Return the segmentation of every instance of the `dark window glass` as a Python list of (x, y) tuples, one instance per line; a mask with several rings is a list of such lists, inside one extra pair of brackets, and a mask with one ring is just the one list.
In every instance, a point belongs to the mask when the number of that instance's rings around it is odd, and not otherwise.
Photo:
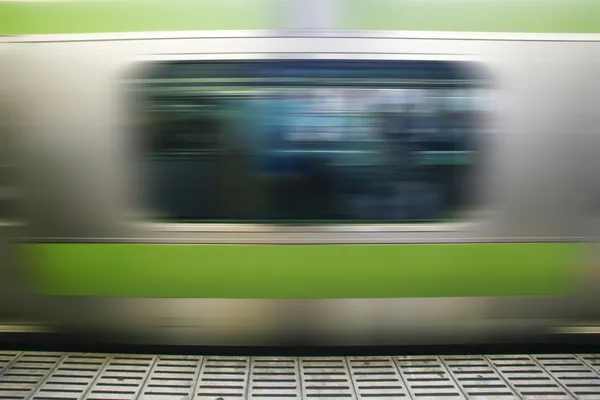
[(461, 64), (438, 62), (383, 61), (262, 61), (258, 62), (178, 62), (158, 64), (153, 75), (135, 83), (135, 89), (141, 96), (148, 143), (145, 154), (151, 185), (150, 201), (159, 218), (181, 221), (265, 221), (276, 222), (438, 221), (455, 218), (458, 212), (469, 206), (465, 184), (475, 163), (481, 137), (479, 122), (486, 111), (480, 107), (481, 93), (486, 94), (484, 82)]

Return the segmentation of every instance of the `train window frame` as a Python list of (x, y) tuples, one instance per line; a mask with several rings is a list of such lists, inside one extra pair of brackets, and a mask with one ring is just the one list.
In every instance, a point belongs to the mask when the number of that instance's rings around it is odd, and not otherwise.
[[(303, 222), (257, 222), (233, 221), (213, 222), (191, 221), (159, 221), (154, 211), (142, 206), (137, 201), (135, 205), (135, 221), (154, 232), (208, 233), (213, 232), (233, 232), (248, 233), (253, 232), (276, 233), (328, 232), (349, 233), (384, 232), (452, 232), (469, 230), (482, 225), (491, 211), (489, 201), (477, 201), (473, 207), (462, 210), (459, 216), (445, 222), (410, 222), (384, 221), (380, 222), (328, 221), (317, 223), (311, 221)], [(139, 79), (141, 73), (148, 77), (154, 65), (167, 62), (202, 61), (210, 62), (229, 61), (315, 60), (409, 61), (456, 62), (484, 71), (488, 87), (493, 93), (495, 83), (493, 76), (483, 57), (475, 55), (451, 54), (421, 54), (401, 53), (367, 54), (341, 54), (322, 52), (307, 53), (285, 52), (255, 54), (253, 53), (218, 54), (199, 52), (191, 54), (154, 54), (137, 57), (125, 69), (126, 81)], [(135, 178), (141, 178), (143, 191), (148, 190), (148, 180), (143, 172), (137, 172)], [(131, 110), (130, 98), (126, 99), (129, 121), (135, 120), (136, 111)], [(480, 188), (469, 190), (469, 198), (481, 198), (483, 194)], [(470, 175), (468, 182), (481, 175), (488, 176), (487, 172), (482, 170)], [(127, 130), (135, 132), (135, 136), (145, 134), (136, 126)], [(487, 153), (487, 144), (475, 151)], [(136, 148), (139, 154), (144, 151)], [(490, 125), (485, 123), (486, 129)], [(492, 115), (497, 115), (495, 110)]]

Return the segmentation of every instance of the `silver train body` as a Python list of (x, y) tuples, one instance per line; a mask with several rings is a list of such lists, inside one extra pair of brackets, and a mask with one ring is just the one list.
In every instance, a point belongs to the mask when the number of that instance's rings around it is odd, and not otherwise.
[[(600, 312), (600, 255), (593, 244), (600, 228), (597, 221), (600, 160), (600, 78), (600, 43), (594, 35), (550, 35), (364, 32), (318, 32), (307, 34), (260, 32), (115, 34), (13, 38), (1, 44), (4, 127), (10, 142), (9, 160), (18, 166), (11, 182), (18, 188), (11, 216), (3, 224), (2, 283), (6, 319), (15, 318), (44, 326), (86, 328), (154, 343), (231, 344), (270, 344), (306, 338), (322, 344), (384, 344), (481, 342), (509, 335), (536, 335), (585, 326), (591, 331)], [(300, 227), (258, 224), (182, 224), (148, 222), (138, 199), (144, 184), (135, 155), (142, 143), (131, 127), (137, 123), (121, 80), (151, 62), (193, 60), (399, 60), (476, 62), (486, 70), (494, 89), (493, 127), (486, 145), (486, 160), (472, 189), (485, 205), (457, 223), (418, 225), (309, 225)], [(37, 293), (32, 287), (28, 255), (14, 242), (41, 243), (260, 244), (386, 244), (471, 243), (482, 242), (586, 242), (580, 257), (572, 265), (577, 288), (571, 295), (523, 296), (323, 299), (268, 299), (99, 297), (54, 296)]]

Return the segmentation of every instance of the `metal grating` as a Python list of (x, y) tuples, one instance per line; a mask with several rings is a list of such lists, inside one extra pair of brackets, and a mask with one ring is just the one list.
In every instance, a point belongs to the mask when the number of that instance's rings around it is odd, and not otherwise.
[(485, 357), (481, 356), (447, 356), (442, 358), (443, 362), (455, 381), (459, 386), (462, 392), (468, 398), (479, 398), (503, 400), (514, 400), (520, 398), (503, 377)]
[(494, 366), (504, 377), (511, 386), (523, 399), (532, 400), (553, 400), (572, 399), (567, 390), (563, 387), (543, 368), (531, 357), (527, 355), (504, 355), (502, 356), (492, 356), (488, 357)]
[(311, 400), (316, 398), (354, 400), (400, 399), (459, 399), (516, 400), (600, 399), (600, 354), (427, 356), (321, 357), (227, 357), (152, 355), (119, 355), (76, 353), (56, 353), (0, 351), (0, 399), (27, 400), (164, 400), (299, 399)]
[(47, 377), (59, 364), (65, 355), (54, 353), (29, 352), (20, 354), (7, 365), (0, 376), (0, 399), (30, 399), (38, 387), (44, 382)]
[(283, 398), (296, 399), (300, 398), (300, 389), (299, 366), (298, 358), (252, 358), (251, 367), (249, 397), (254, 399), (267, 398)]
[(209, 399), (213, 400), (217, 399), (224, 400), (245, 398), (247, 393), (247, 387), (250, 364), (250, 357), (206, 357), (199, 376), (195, 399)]
[(402, 376), (408, 387), (409, 391), (413, 398), (426, 399), (452, 398), (459, 399), (464, 399), (465, 397), (458, 385), (452, 378), (444, 365), (438, 357), (434, 356), (405, 356), (396, 358), (396, 362)]
[(335, 358), (299, 358), (302, 381), (302, 389), (303, 397), (307, 399), (326, 398), (333, 400), (338, 399), (355, 399), (355, 393), (353, 388), (353, 384), (345, 357), (337, 357)]
[(78, 399), (82, 397), (90, 387), (108, 359), (108, 357), (100, 355), (72, 354), (64, 356), (48, 377), (42, 381), (32, 396), (34, 400), (53, 399)]
[(355, 358), (348, 358), (348, 362), (356, 394), (359, 399), (369, 399), (410, 398), (407, 389), (401, 376), (396, 366), (390, 357), (357, 357)]
[(167, 400), (171, 399), (175, 400), (186, 399), (190, 398), (193, 394), (196, 381), (201, 365), (202, 357), (196, 356), (159, 356), (146, 381), (139, 397), (140, 400), (157, 400), (162, 399)]
[(82, 398), (86, 400), (133, 400), (138, 398), (142, 387), (145, 383), (149, 373), (158, 358), (154, 356), (137, 356), (117, 355), (111, 357), (106, 360), (102, 369), (90, 388)]
[(596, 373), (593, 368), (585, 363), (578, 357), (574, 355), (538, 355), (533, 357), (546, 371), (550, 373), (561, 386), (568, 391), (570, 395), (582, 399), (600, 399), (600, 378)]
[(14, 352), (7, 351), (3, 352), (0, 352), (0, 374), (10, 365), (12, 364), (21, 353), (19, 352)]

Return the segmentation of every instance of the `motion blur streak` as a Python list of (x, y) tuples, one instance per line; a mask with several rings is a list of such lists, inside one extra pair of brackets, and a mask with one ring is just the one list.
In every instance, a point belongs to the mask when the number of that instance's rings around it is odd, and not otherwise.
[(0, 320), (5, 331), (15, 324), (34, 329), (85, 330), (148, 343), (193, 344), (407, 344), (477, 342), (564, 332), (593, 332), (600, 319), (600, 266), (598, 209), (600, 49), (597, 15), (600, 3), (591, 1), (344, 0), (298, 1), (252, 0), (188, 1), (94, 1), (0, 2), (0, 28), (6, 36), (0, 46)]

